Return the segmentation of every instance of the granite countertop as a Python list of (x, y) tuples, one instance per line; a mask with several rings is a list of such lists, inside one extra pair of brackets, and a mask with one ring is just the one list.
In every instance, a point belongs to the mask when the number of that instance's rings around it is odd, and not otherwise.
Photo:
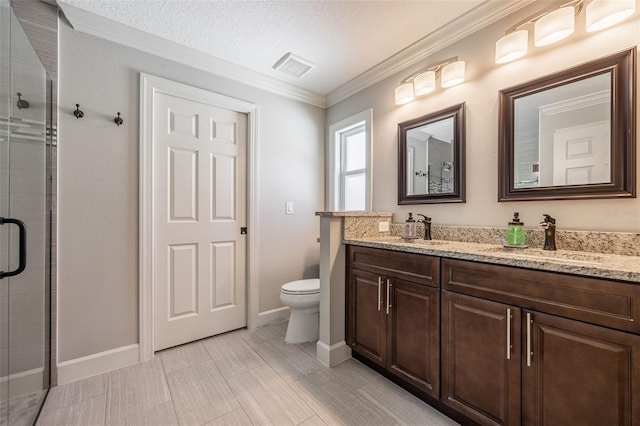
[(539, 248), (506, 248), (498, 245), (442, 240), (433, 240), (427, 241), (419, 239), (408, 241), (398, 237), (389, 236), (385, 237), (376, 237), (345, 239), (345, 244), (400, 251), (457, 259), (503, 265), (601, 278), (627, 281), (640, 283), (640, 257), (564, 250), (546, 251)]
[(389, 217), (394, 214), (390, 212), (384, 212), (346, 211), (319, 211), (314, 213), (316, 216), (325, 217)]

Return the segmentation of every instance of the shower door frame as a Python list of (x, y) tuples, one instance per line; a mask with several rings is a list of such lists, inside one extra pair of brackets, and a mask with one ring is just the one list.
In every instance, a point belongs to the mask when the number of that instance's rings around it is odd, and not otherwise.
[[(42, 133), (43, 137), (38, 144), (44, 144), (35, 149), (42, 154), (41, 160), (43, 165), (41, 187), (39, 183), (35, 192), (42, 202), (41, 207), (42, 211), (35, 216), (37, 232), (43, 238), (36, 244), (43, 244), (42, 251), (36, 257), (40, 260), (34, 267), (40, 267), (42, 272), (36, 279), (36, 287), (41, 291), (42, 321), (42, 341), (30, 353), (41, 350), (42, 362), (42, 386), (38, 396), (39, 406), (26, 414), (36, 422), (50, 388), (56, 384), (55, 321), (55, 275), (54, 271), (55, 259), (55, 205), (56, 193), (55, 189), (56, 161), (55, 149), (56, 143), (57, 103), (57, 7), (40, 2), (20, 1), (13, 0), (5, 3), (8, 9), (7, 32), (9, 36), (20, 27), (42, 67), (42, 81), (44, 92), (38, 92), (43, 96), (32, 106), (43, 108), (42, 114), (43, 120)], [(9, 90), (9, 99), (3, 100), (9, 107), (7, 114), (8, 137), (7, 142), (7, 156), (11, 150), (12, 140), (11, 129), (13, 100), (10, 94), (16, 90), (13, 74), (15, 65), (12, 59), (7, 66)], [(12, 420), (18, 413), (7, 407), (6, 417), (0, 418), (0, 423)], [(12, 260), (7, 269), (15, 269), (14, 252), (18, 246), (11, 241), (10, 255)], [(17, 283), (12, 283), (9, 278), (0, 282), (7, 286), (8, 298)], [(6, 381), (7, 401), (11, 400), (13, 392), (11, 380)], [(14, 213), (12, 204), (8, 204), (4, 212), (10, 217)], [(8, 56), (13, 57), (15, 48), (10, 40)], [(14, 333), (11, 323), (15, 319), (10, 319), (6, 332)], [(10, 166), (6, 172), (7, 178), (12, 179), (12, 172)], [(47, 65), (42, 59), (50, 54)], [(23, 190), (32, 191), (31, 186), (26, 186)], [(11, 368), (12, 361), (8, 359), (8, 368)], [(12, 352), (12, 347), (7, 347), (8, 354)], [(13, 159), (8, 155), (7, 159), (10, 163)], [(14, 189), (8, 187), (9, 195)], [(51, 34), (55, 35), (53, 44)], [(27, 258), (27, 270), (30, 262)], [(10, 369), (6, 374), (13, 374)]]

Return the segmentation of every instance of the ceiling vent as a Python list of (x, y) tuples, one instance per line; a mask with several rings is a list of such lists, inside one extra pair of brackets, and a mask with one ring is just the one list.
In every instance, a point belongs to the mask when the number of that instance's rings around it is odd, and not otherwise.
[(277, 61), (273, 68), (274, 69), (294, 77), (298, 78), (305, 74), (315, 66), (315, 64), (289, 52), (290, 53), (285, 54), (281, 59)]

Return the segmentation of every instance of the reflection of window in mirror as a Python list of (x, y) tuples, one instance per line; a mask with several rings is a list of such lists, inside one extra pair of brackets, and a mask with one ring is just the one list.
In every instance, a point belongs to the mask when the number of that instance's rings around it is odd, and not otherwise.
[(407, 131), (407, 195), (424, 194), (441, 194), (454, 192), (453, 181), (453, 149), (454, 127), (453, 116), (416, 128)]
[(515, 99), (514, 142), (514, 187), (519, 188), (593, 184), (611, 182), (611, 72), (598, 75)]

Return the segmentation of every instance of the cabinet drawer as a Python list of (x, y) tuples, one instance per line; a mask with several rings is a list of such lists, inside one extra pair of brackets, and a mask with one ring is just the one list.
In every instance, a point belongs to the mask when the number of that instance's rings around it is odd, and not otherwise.
[(397, 278), (435, 287), (439, 287), (440, 279), (440, 258), (432, 256), (379, 249), (356, 246), (348, 246), (348, 251), (349, 267), (352, 269), (358, 269), (389, 277)]
[(442, 259), (442, 288), (449, 290), (567, 317), (622, 330), (640, 333), (640, 285), (616, 281), (554, 273), (450, 259)]

